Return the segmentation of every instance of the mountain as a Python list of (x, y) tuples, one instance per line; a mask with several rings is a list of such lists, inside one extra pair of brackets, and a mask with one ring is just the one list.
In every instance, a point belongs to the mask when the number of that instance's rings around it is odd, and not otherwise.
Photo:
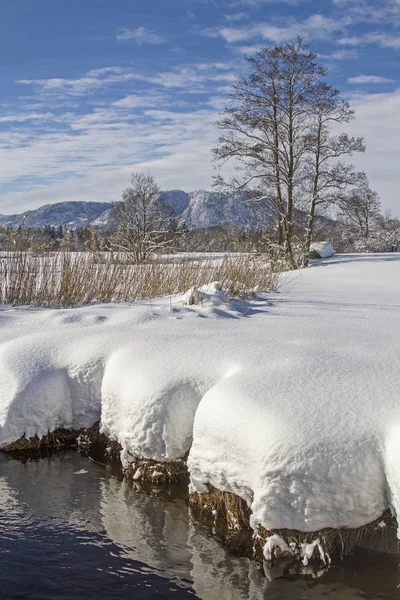
[(90, 225), (92, 221), (111, 207), (111, 203), (99, 202), (73, 202), (71, 201), (52, 204), (43, 206), (35, 210), (28, 211), (22, 214), (4, 215), (0, 215), (0, 226), (17, 228), (22, 225), (29, 227), (41, 227), (47, 225), (56, 227), (60, 225), (73, 227)]
[[(231, 225), (246, 226), (252, 229), (257, 229), (261, 223), (260, 219), (261, 213), (265, 215), (272, 214), (273, 208), (270, 200), (264, 199), (256, 204), (244, 204), (240, 196), (232, 197), (222, 193), (199, 190), (188, 193), (181, 190), (162, 191), (162, 199), (166, 204), (170, 205), (179, 221), (185, 221), (190, 229), (204, 228), (213, 226), (230, 224)], [(44, 206), (21, 214), (5, 215), (0, 215), (0, 227), (11, 227), (16, 228), (22, 225), (29, 227), (41, 227), (47, 225), (56, 227), (60, 225), (72, 227), (89, 225), (97, 227), (108, 227), (112, 224), (111, 211), (112, 204), (104, 202), (62, 202)]]
[[(180, 222), (185, 221), (189, 229), (196, 229), (222, 225), (231, 225), (244, 226), (254, 230), (263, 228), (270, 224), (274, 209), (272, 201), (266, 197), (256, 202), (246, 203), (243, 195), (230, 196), (222, 193), (199, 190), (188, 193), (181, 190), (171, 190), (161, 192), (161, 199), (172, 208), (172, 212)], [(71, 201), (47, 205), (21, 214), (5, 215), (0, 215), (0, 227), (11, 227), (16, 228), (22, 225), (29, 227), (41, 227), (47, 225), (57, 227), (61, 225), (72, 228), (79, 226), (91, 226), (101, 228), (108, 228), (112, 226), (111, 208), (113, 203), (101, 202), (75, 202)], [(332, 220), (318, 216), (317, 221), (324, 227), (334, 224)], [(306, 214), (300, 211), (296, 211), (296, 219), (300, 222), (306, 220)]]
[(256, 203), (243, 203), (243, 198), (239, 194), (233, 197), (222, 193), (199, 190), (188, 193), (178, 190), (162, 192), (162, 200), (171, 206), (180, 221), (185, 221), (189, 229), (195, 229), (227, 224), (231, 225), (246, 226), (252, 229), (260, 228), (262, 215), (273, 215), (273, 205), (269, 199), (263, 199)]

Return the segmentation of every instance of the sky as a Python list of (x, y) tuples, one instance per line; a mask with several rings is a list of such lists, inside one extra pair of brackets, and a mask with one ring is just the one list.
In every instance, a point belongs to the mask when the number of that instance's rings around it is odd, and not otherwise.
[(248, 68), (245, 58), (264, 46), (293, 40), (297, 35), (302, 35), (328, 71), (328, 82), (337, 87), (356, 111), (357, 119), (347, 129), (350, 133), (365, 137), (367, 152), (352, 161), (368, 175), (371, 185), (380, 195), (383, 208), (400, 217), (400, 0), (9, 0), (0, 0), (0, 213), (7, 214), (26, 211), (46, 204), (68, 200), (117, 201), (128, 184), (131, 173), (140, 171), (152, 174), (163, 189), (211, 189), (215, 171), (210, 150), (217, 143), (218, 132), (213, 124), (226, 103), (230, 87)]

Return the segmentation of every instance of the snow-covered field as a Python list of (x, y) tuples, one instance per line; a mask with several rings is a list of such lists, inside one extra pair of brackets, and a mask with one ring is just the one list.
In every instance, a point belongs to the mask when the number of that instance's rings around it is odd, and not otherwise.
[(279, 292), (251, 302), (229, 301), (214, 287), (198, 295), (199, 305), (185, 305), (185, 295), (149, 302), (98, 305), (72, 309), (4, 308), (0, 313), (0, 445), (5, 445), (22, 436), (42, 435), (59, 427), (77, 428), (91, 426), (100, 416), (104, 433), (121, 441), (123, 461), (129, 462), (131, 455), (173, 461), (190, 450), (188, 462), (193, 490), (204, 491), (206, 483), (241, 496), (252, 506), (252, 527), (262, 524), (266, 529), (289, 528), (312, 532), (324, 527), (360, 526), (378, 518), (388, 506), (400, 513), (400, 254), (337, 256), (305, 270), (286, 275)]

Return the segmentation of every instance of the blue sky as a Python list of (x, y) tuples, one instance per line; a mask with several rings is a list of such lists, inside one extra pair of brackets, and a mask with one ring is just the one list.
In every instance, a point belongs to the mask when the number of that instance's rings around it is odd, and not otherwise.
[(243, 56), (252, 54), (262, 46), (288, 41), (299, 35), (303, 35), (328, 70), (330, 83), (338, 87), (356, 110), (358, 118), (348, 130), (366, 138), (368, 151), (354, 161), (366, 171), (372, 185), (380, 194), (383, 207), (400, 216), (400, 0), (136, 0), (0, 0), (0, 213), (20, 212), (53, 202), (69, 200), (118, 200), (133, 171), (151, 172), (163, 189), (210, 189), (214, 172), (210, 152), (218, 136), (213, 124), (224, 105), (230, 86), (247, 67)]

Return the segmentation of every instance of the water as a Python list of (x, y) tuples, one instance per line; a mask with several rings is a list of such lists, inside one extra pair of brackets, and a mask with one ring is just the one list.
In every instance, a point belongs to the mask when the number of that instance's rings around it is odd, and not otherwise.
[(126, 481), (75, 452), (63, 452), (46, 459), (23, 463), (0, 454), (0, 599), (44, 599), (159, 598), (200, 598), (214, 600), (260, 599), (277, 600), (326, 600), (391, 599), (400, 598), (396, 593), (400, 574), (397, 558), (364, 552), (344, 565), (332, 568), (319, 578), (276, 578), (269, 582), (261, 566), (250, 560), (233, 555), (191, 517), (183, 497), (159, 498), (160, 490), (155, 488), (153, 495), (134, 490)]

